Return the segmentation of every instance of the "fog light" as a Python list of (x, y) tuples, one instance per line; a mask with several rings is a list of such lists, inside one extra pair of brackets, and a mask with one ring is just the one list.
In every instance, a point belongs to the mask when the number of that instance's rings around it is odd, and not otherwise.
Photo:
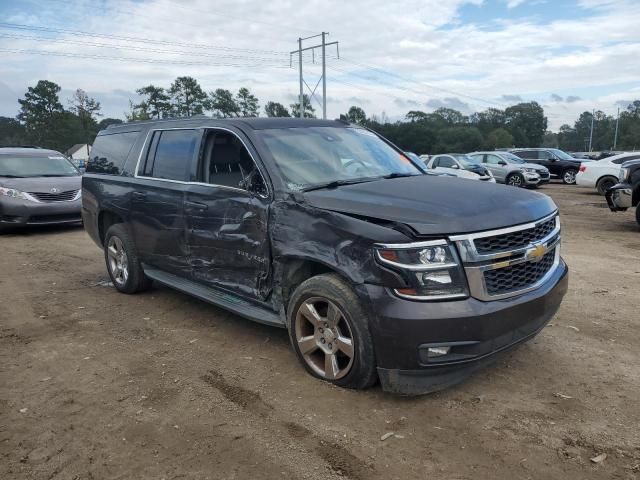
[(446, 346), (441, 346), (443, 347), (429, 347), (428, 350), (427, 356), (430, 358), (438, 357), (446, 355), (450, 352), (450, 347)]
[(440, 285), (448, 285), (452, 283), (452, 279), (447, 269), (442, 271), (427, 272), (422, 275), (422, 282), (426, 285), (430, 283), (434, 283)]

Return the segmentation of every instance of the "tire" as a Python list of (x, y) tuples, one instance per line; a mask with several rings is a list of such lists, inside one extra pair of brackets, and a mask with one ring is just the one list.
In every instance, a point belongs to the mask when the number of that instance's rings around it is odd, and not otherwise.
[(115, 288), (119, 291), (123, 293), (131, 294), (146, 290), (151, 287), (152, 281), (144, 274), (133, 242), (127, 229), (124, 224), (115, 224), (108, 229), (104, 240), (104, 255), (108, 273)]
[(607, 190), (611, 187), (618, 183), (617, 179), (612, 176), (605, 176), (598, 180), (597, 185), (596, 183), (596, 188), (599, 194), (603, 196), (605, 195)]
[(507, 176), (505, 183), (512, 186), (517, 187), (523, 187), (525, 186), (525, 182), (524, 178), (521, 174), (517, 173), (512, 173)]
[(311, 375), (339, 386), (354, 389), (365, 389), (374, 385), (377, 380), (376, 362), (372, 339), (366, 315), (357, 296), (349, 285), (336, 274), (322, 274), (304, 281), (294, 292), (288, 304), (287, 316), (290, 339), (294, 350), (300, 362)]
[(578, 172), (578, 170), (569, 168), (562, 173), (562, 180), (564, 184), (572, 185), (576, 184), (576, 176)]
[(636, 207), (636, 215), (635, 213), (637, 223), (640, 225), (640, 202)]

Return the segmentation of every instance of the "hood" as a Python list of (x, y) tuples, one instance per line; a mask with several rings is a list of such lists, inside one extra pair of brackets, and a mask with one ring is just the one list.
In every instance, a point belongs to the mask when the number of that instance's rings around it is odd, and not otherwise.
[(39, 177), (17, 178), (12, 178), (0, 177), (0, 186), (14, 189), (25, 192), (44, 193), (52, 193), (51, 188), (56, 188), (61, 192), (71, 190), (77, 190), (81, 188), (81, 176), (72, 176), (70, 177)]
[(423, 175), (419, 176), (391, 179), (342, 186), (332, 189), (317, 190), (304, 193), (304, 200), (312, 206), (342, 213), (407, 224), (419, 235), (431, 236), (460, 234), (507, 227), (536, 220), (554, 212), (557, 208), (553, 201), (546, 195), (522, 189), (482, 181), (472, 182), (449, 178)]

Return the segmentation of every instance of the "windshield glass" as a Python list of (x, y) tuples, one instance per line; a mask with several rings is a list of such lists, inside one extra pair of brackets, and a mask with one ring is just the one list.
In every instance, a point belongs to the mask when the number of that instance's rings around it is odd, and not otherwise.
[(526, 163), (526, 161), (515, 155), (511, 153), (505, 152), (504, 153), (500, 153), (500, 156), (510, 163), (522, 164)]
[(563, 151), (558, 149), (551, 149), (552, 152), (559, 158), (563, 160), (576, 160), (575, 158)]
[(404, 175), (420, 175), (421, 171), (404, 155), (395, 150), (371, 132), (360, 128), (314, 127), (303, 128), (271, 129), (256, 131), (257, 135), (264, 141), (289, 189), (298, 190), (331, 182), (351, 181), (373, 179), (393, 174)]
[(75, 176), (79, 175), (79, 171), (63, 156), (22, 156), (0, 155), (0, 177), (23, 178), (27, 177), (70, 176)]
[(462, 165), (465, 168), (471, 168), (475, 167), (479, 165), (479, 162), (470, 156), (465, 154), (456, 154), (458, 155), (453, 155)]

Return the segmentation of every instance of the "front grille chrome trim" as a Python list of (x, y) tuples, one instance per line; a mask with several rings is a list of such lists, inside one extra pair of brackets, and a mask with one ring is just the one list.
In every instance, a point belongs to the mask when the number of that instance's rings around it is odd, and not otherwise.
[[(553, 276), (561, 262), (560, 250), (561, 250), (560, 220), (557, 211), (534, 222), (496, 230), (481, 232), (465, 235), (458, 235), (450, 237), (456, 246), (466, 274), (471, 296), (482, 301), (491, 301), (504, 299), (524, 294), (539, 288)], [(532, 255), (532, 251), (542, 250), (543, 254), (554, 251), (554, 261), (548, 271), (536, 282), (523, 288), (502, 293), (490, 294), (488, 290), (485, 278), (485, 272), (534, 261), (536, 257)], [(543, 238), (514, 249), (487, 254), (478, 253), (475, 243), (476, 239), (503, 235), (535, 228), (555, 217), (555, 225), (552, 231)]]

